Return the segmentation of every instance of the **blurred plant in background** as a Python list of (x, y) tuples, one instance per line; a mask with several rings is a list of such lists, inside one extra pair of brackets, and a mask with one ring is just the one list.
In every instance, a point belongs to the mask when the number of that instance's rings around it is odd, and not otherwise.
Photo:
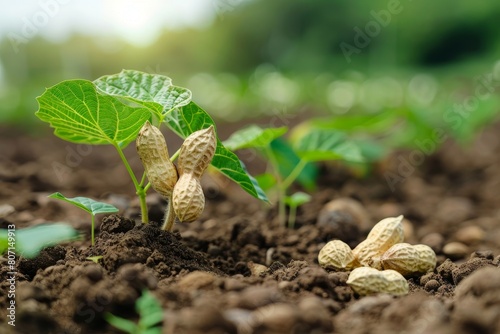
[[(36, 105), (35, 97), (43, 88), (65, 79), (78, 77), (90, 79), (129, 68), (172, 76), (182, 86), (190, 87), (196, 100), (219, 120), (231, 122), (255, 118), (271, 118), (282, 113), (321, 117), (322, 126), (357, 132), (362, 136), (369, 134), (393, 146), (415, 146), (420, 137), (426, 138), (438, 127), (460, 139), (469, 139), (478, 128), (495, 118), (498, 110), (498, 87), (500, 83), (500, 41), (496, 27), (500, 3), (495, 1), (472, 2), (440, 1), (389, 1), (375, 0), (370, 2), (277, 0), (272, 2), (257, 0), (170, 1), (167, 6), (160, 1), (89, 1), (83, 4), (57, 0), (27, 1), (17, 7), (6, 1), (0, 1), (4, 18), (0, 28), (0, 122), (29, 127), (38, 125), (33, 115)], [(342, 45), (348, 45), (357, 51), (347, 57)]]

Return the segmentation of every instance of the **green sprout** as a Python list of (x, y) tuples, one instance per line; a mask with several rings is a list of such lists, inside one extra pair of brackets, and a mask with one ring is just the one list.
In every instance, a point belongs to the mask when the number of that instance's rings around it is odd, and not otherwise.
[(64, 201), (69, 203), (87, 212), (91, 215), (91, 244), (94, 245), (95, 243), (94, 235), (95, 223), (95, 214), (115, 213), (119, 211), (117, 208), (110, 204), (99, 202), (89, 198), (83, 197), (68, 198), (58, 192), (48, 195), (48, 197)]
[[(282, 137), (287, 131), (287, 127), (271, 128), (263, 128), (253, 125), (233, 133), (223, 144), (232, 150), (247, 149), (255, 149), (263, 155), (268, 164), (268, 171), (264, 174), (257, 177), (265, 189), (277, 192), (279, 220), (283, 225), (287, 223), (289, 227), (293, 227), (295, 223), (296, 208), (305, 202), (305, 196), (301, 195), (288, 197), (287, 193), (293, 184), (298, 181), (308, 189), (314, 189), (316, 178), (316, 169), (312, 163), (323, 161), (341, 160), (362, 163), (366, 161), (360, 149), (359, 145), (350, 140), (344, 133), (334, 130), (325, 129), (309, 128), (304, 133), (297, 135), (290, 141), (285, 141)], [(286, 209), (287, 201), (291, 210), (287, 220), (286, 216)]]
[(129, 334), (159, 334), (162, 332), (161, 327), (157, 325), (163, 321), (163, 310), (157, 299), (148, 291), (144, 290), (141, 297), (137, 299), (135, 306), (136, 310), (140, 317), (138, 322), (136, 323), (130, 320), (116, 316), (110, 313), (105, 313), (105, 319), (113, 326)]

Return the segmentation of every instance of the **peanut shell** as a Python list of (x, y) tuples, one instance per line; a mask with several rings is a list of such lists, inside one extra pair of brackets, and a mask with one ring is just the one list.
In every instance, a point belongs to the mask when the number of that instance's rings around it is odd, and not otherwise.
[(404, 238), (403, 228), (402, 224), (403, 216), (386, 218), (382, 220), (374, 226), (368, 235), (367, 239), (359, 244), (358, 246), (353, 249), (353, 253), (359, 263), (363, 266), (370, 266), (378, 269), (382, 268), (380, 261), (382, 254), (395, 244), (403, 242)]
[(164, 197), (169, 198), (172, 194), (175, 185), (178, 179), (177, 171), (175, 166), (170, 160), (167, 145), (164, 137), (159, 129), (153, 126), (147, 121), (141, 129), (136, 140), (136, 145), (137, 151), (145, 170), (147, 176), (152, 188)]
[(176, 215), (181, 222), (192, 222), (199, 218), (204, 208), (205, 203), (205, 199), (202, 188), (197, 178), (194, 178), (192, 174), (188, 173), (180, 176), (180, 177), (174, 188), (172, 198), (172, 204)]
[(350, 270), (357, 266), (357, 262), (354, 256), (350, 247), (345, 243), (340, 240), (334, 240), (327, 243), (320, 251), (318, 255), (318, 261), (320, 265), (324, 268), (328, 268), (338, 270)]
[(194, 132), (186, 138), (180, 149), (178, 164), (179, 175), (186, 173), (192, 173), (195, 178), (199, 179), (210, 163), (214, 155), (217, 143), (214, 127), (210, 126), (209, 128), (204, 129)]
[(393, 270), (380, 271), (374, 268), (368, 267), (361, 267), (353, 270), (350, 274), (347, 283), (356, 293), (363, 296), (379, 293), (385, 293), (393, 295), (404, 295), (409, 293), (409, 285), (405, 278), (397, 272)]
[(412, 245), (405, 243), (401, 243), (393, 246), (382, 255), (381, 262), (384, 269), (393, 269), (405, 276), (421, 275), (433, 270), (435, 268), (437, 259), (433, 250), (428, 245)]

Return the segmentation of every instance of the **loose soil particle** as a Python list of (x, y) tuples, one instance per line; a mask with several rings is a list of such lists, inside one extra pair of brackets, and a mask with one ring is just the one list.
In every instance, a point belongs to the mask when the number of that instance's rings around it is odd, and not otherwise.
[[(166, 204), (155, 194), (148, 195), (152, 223), (144, 225), (139, 222), (139, 210), (126, 174), (111, 148), (93, 146), (90, 152), (51, 137), (36, 139), (11, 133), (7, 128), (0, 131), (0, 221), (0, 228), (15, 222), (17, 229), (50, 221), (67, 221), (83, 233), (84, 240), (44, 249), (36, 259), (17, 259), (16, 328), (6, 325), (7, 267), (3, 258), (0, 270), (0, 333), (121, 333), (102, 320), (106, 312), (137, 320), (134, 305), (142, 290), (148, 289), (157, 297), (165, 311), (163, 333), (496, 333), (500, 331), (500, 211), (498, 207), (500, 178), (500, 125), (495, 125), (483, 133), (474, 145), (465, 150), (450, 142), (391, 190), (383, 173), (398, 171), (398, 156), (407, 157), (410, 152), (398, 152), (377, 166), (371, 177), (359, 179), (337, 164), (323, 165), (319, 188), (312, 201), (299, 208), (295, 231), (278, 225), (276, 211), (250, 198), (234, 185), (216, 176), (206, 175), (202, 181), (207, 197), (206, 209), (199, 220), (191, 224), (177, 224), (174, 233), (161, 232), (159, 225)], [(400, 215), (407, 217), (405, 236), (410, 242), (429, 244), (438, 255), (438, 266), (434, 271), (420, 277), (409, 277), (410, 294), (402, 297), (383, 295), (359, 297), (346, 285), (348, 273), (323, 270), (317, 263), (317, 255), (322, 246), (331, 239), (339, 238), (353, 247), (365, 238), (370, 227), (382, 218)], [(61, 202), (47, 200), (46, 196), (53, 191), (60, 191), (69, 196), (86, 196), (108, 201), (120, 207), (122, 216), (100, 217), (95, 246), (89, 246), (90, 222), (87, 215)], [(323, 207), (331, 201), (344, 199), (351, 203), (345, 211), (340, 204), (332, 210)], [(352, 201), (362, 204), (362, 215), (353, 214)], [(132, 166), (139, 174), (141, 167), (138, 158), (132, 158)], [(88, 256), (103, 256), (97, 264), (87, 260)], [(77, 160), (73, 152), (86, 152)], [(125, 153), (134, 157), (133, 147)], [(477, 147), (490, 154), (478, 153)], [(252, 160), (246, 164), (252, 170)]]

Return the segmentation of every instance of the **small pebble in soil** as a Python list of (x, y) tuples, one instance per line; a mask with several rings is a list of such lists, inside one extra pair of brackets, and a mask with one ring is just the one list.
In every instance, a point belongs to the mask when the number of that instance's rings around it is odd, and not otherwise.
[(483, 240), (485, 233), (483, 229), (481, 227), (477, 226), (466, 226), (458, 230), (455, 234), (455, 239), (459, 242), (461, 242), (466, 245), (472, 245), (477, 243)]
[(465, 256), (469, 254), (469, 248), (464, 244), (460, 242), (451, 242), (444, 245), (444, 246), (442, 250), (445, 255), (449, 257), (453, 260), (461, 259), (465, 257)]
[(444, 237), (439, 233), (430, 233), (426, 235), (421, 239), (421, 243), (427, 245), (433, 249), (435, 253), (441, 253), (444, 243)]

